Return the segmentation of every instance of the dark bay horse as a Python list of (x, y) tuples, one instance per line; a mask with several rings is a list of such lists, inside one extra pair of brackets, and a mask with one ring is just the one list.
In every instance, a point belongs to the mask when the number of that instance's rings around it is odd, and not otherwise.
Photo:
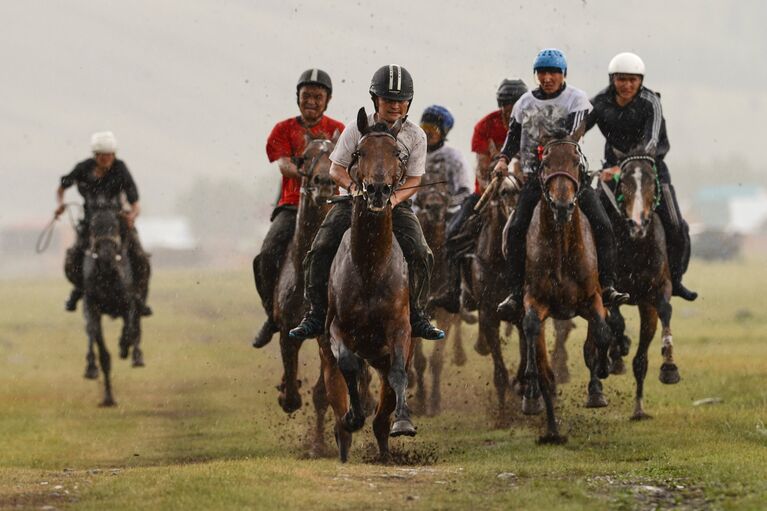
[[(667, 384), (675, 384), (681, 379), (673, 358), (673, 345), (670, 324), (672, 312), (670, 301), (672, 290), (663, 226), (654, 211), (659, 202), (661, 193), (653, 156), (634, 152), (631, 156), (621, 154), (620, 174), (616, 176), (615, 195), (607, 186), (603, 185), (603, 193), (610, 203), (607, 209), (616, 237), (618, 256), (617, 278), (619, 286), (630, 293), (631, 299), (629, 303), (638, 307), (640, 315), (640, 341), (632, 364), (636, 385), (635, 405), (632, 420), (649, 418), (643, 407), (643, 388), (648, 366), (648, 349), (657, 329), (658, 317), (662, 325), (662, 349), (663, 363), (660, 369), (660, 382)], [(621, 356), (627, 355), (630, 341), (625, 334), (625, 324), (619, 306), (611, 307), (608, 322), (616, 339), (609, 353), (613, 363), (622, 366)]]
[[(281, 356), (284, 372), (279, 387), (278, 403), (287, 414), (299, 410), (302, 404), (298, 374), (299, 351), (303, 342), (288, 337), (289, 329), (300, 321), (304, 303), (304, 274), (302, 270), (302, 262), (322, 222), (331, 206), (326, 202), (336, 191), (329, 172), (331, 163), (329, 157), (339, 136), (337, 131), (331, 141), (323, 137), (313, 138), (307, 131), (305, 149), (302, 154), (299, 172), (302, 176), (295, 231), (292, 239), (289, 243), (275, 288), (273, 317), (279, 327)], [(322, 450), (325, 415), (328, 406), (323, 379), (321, 374), (312, 392), (317, 417), (313, 448)]]
[[(351, 227), (346, 233), (332, 265), (329, 283), (329, 305), (326, 324), (330, 339), (320, 339), (323, 372), (329, 399), (335, 415), (335, 434), (341, 461), (347, 461), (353, 432), (363, 428), (365, 416), (358, 388), (359, 373), (364, 362), (376, 369), (380, 377), (380, 393), (373, 423), (373, 428), (382, 461), (390, 459), (388, 436), (414, 436), (416, 430), (410, 418), (406, 401), (407, 371), (412, 355), (411, 329), (409, 319), (408, 268), (401, 249), (393, 233), (391, 195), (403, 178), (405, 170), (396, 138), (401, 127), (401, 119), (390, 130), (379, 124), (370, 129), (364, 109), (359, 110), (357, 125), (362, 136), (355, 152), (356, 162), (349, 167), (350, 174), (359, 192), (353, 198)], [(392, 425), (390, 418), (392, 411), (396, 415)]]
[(132, 359), (134, 368), (144, 366), (142, 351), (139, 347), (141, 332), (139, 308), (140, 298), (134, 282), (129, 256), (126, 232), (127, 227), (120, 218), (121, 210), (119, 203), (98, 197), (88, 202), (89, 221), (88, 228), (89, 238), (83, 264), (84, 313), (88, 343), (86, 378), (97, 379), (98, 373), (93, 346), (97, 345), (99, 353), (99, 363), (104, 376), (105, 394), (100, 406), (116, 406), (112, 392), (110, 376), (111, 359), (104, 340), (101, 323), (101, 315), (106, 314), (114, 318), (121, 317), (124, 323), (119, 344), (121, 358), (127, 358), (132, 347)]
[(608, 351), (612, 335), (605, 321), (606, 312), (602, 302), (601, 289), (598, 278), (596, 248), (588, 222), (576, 205), (581, 187), (581, 174), (584, 159), (577, 142), (582, 135), (585, 126), (581, 126), (572, 137), (550, 138), (543, 147), (540, 172), (542, 199), (536, 208), (527, 234), (524, 307), (524, 316), (517, 321), (522, 330), (524, 378), (523, 414), (535, 414), (540, 412), (539, 396), (543, 397), (547, 415), (547, 433), (538, 440), (542, 443), (561, 443), (567, 440), (559, 434), (554, 411), (555, 379), (547, 357), (543, 323), (547, 317), (567, 320), (579, 315), (588, 321), (587, 339), (584, 345), (584, 357), (590, 372), (588, 407), (607, 406), (599, 379), (608, 377)]

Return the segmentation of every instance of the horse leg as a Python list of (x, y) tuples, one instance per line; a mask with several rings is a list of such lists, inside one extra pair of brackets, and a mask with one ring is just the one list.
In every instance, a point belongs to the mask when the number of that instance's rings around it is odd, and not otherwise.
[(512, 380), (511, 385), (512, 390), (519, 396), (522, 397), (526, 387), (524, 374), (527, 360), (527, 345), (523, 326), (516, 324), (519, 335), (519, 349), (520, 359), (516, 373)]
[(347, 462), (352, 439), (352, 434), (345, 428), (343, 419), (349, 408), (347, 385), (343, 376), (329, 348), (325, 349), (321, 348), (321, 370), (328, 401), (333, 410), (335, 418), (334, 435), (339, 451), (339, 457), (341, 462)]
[(500, 326), (500, 320), (496, 315), (483, 309), (480, 313), (480, 322), (479, 329), (483, 332), (489, 348), (492, 357), (494, 369), (493, 374), (493, 379), (496, 390), (498, 402), (498, 417), (497, 428), (505, 427), (508, 425), (506, 403), (506, 395), (510, 388), (509, 375), (503, 359), (501, 348), (499, 332)]
[(94, 345), (94, 341), (87, 327), (87, 316), (86, 318), (86, 331), (88, 339), (88, 349), (86, 357), (86, 363), (87, 361), (86, 369), (84, 375), (86, 379), (98, 379), (99, 370), (95, 360)]
[(104, 407), (116, 406), (112, 393), (110, 374), (111, 368), (111, 358), (104, 342), (101, 321), (101, 314), (86, 296), (83, 303), (86, 319), (86, 327), (89, 338), (98, 347), (99, 355), (99, 361), (104, 377), (104, 398), (99, 406)]
[(391, 455), (389, 449), (389, 437), (391, 430), (391, 414), (396, 410), (397, 399), (395, 391), (390, 384), (387, 374), (391, 370), (387, 360), (382, 367), (378, 370), (381, 383), (378, 403), (373, 421), (373, 431), (376, 438), (379, 450), (379, 461), (383, 463), (387, 463), (391, 461)]
[(672, 307), (669, 301), (664, 296), (658, 305), (657, 309), (662, 325), (662, 340), (663, 344), (661, 352), (664, 360), (660, 372), (660, 381), (665, 384), (675, 384), (679, 382), (681, 378), (673, 358), (673, 346), (671, 329), (670, 324), (672, 312)]
[(138, 304), (134, 303), (129, 310), (128, 317), (126, 324), (130, 326), (128, 330), (133, 348), (132, 355), (132, 367), (144, 367), (145, 365), (143, 357), (143, 352), (140, 347), (141, 335), (141, 315), (138, 309)]
[(363, 369), (363, 361), (355, 354), (346, 348), (343, 343), (339, 343), (339, 349), (338, 366), (346, 383), (351, 406), (342, 419), (343, 427), (350, 433), (357, 431), (363, 427), (365, 419), (364, 410), (362, 406), (359, 392), (358, 381), (359, 372)]
[(536, 415), (542, 412), (542, 408), (540, 400), (541, 395), (540, 388), (538, 366), (537, 362), (538, 358), (538, 345), (540, 345), (540, 338), (544, 337), (544, 346), (545, 340), (543, 326), (543, 321), (546, 319), (536, 311), (535, 307), (530, 307), (523, 320), (523, 328), (526, 341), (526, 356), (524, 376), (524, 383), (525, 389), (522, 402), (522, 412), (526, 415)]
[[(429, 361), (429, 365), (432, 378), (432, 384), (428, 414), (430, 416), (435, 416), (439, 414), (441, 410), (441, 375), (444, 363), (445, 343), (435, 343)], [(439, 323), (440, 327), (445, 323), (445, 328), (446, 336), (450, 336), (450, 332), (457, 316), (445, 313), (441, 315)], [(460, 330), (460, 326), (455, 330)]]
[(557, 383), (563, 384), (570, 381), (570, 374), (567, 364), (568, 360), (568, 356), (565, 343), (570, 334), (571, 330), (575, 328), (575, 324), (570, 320), (554, 320), (555, 338), (555, 345), (552, 357), (552, 364), (554, 369), (555, 379)]
[(315, 411), (315, 425), (310, 450), (310, 457), (321, 457), (325, 455), (327, 448), (325, 444), (325, 418), (329, 404), (329, 401), (326, 389), (322, 367), (317, 381), (312, 390), (312, 399)]
[(465, 365), (467, 358), (463, 345), (461, 322), (461, 315), (453, 315), (452, 318), (454, 325), (452, 360), (453, 364), (459, 367)]
[(610, 330), (603, 318), (597, 314), (592, 314), (588, 322), (587, 338), (583, 348), (584, 359), (589, 370), (590, 376), (588, 387), (588, 397), (585, 407), (594, 408), (604, 407), (608, 405), (606, 398), (604, 397), (602, 385), (599, 378), (604, 378), (609, 374), (608, 365), (608, 352), (611, 336)]
[(376, 409), (376, 401), (370, 389), (372, 378), (370, 367), (366, 362), (362, 361), (360, 370), (358, 372), (358, 389), (360, 396), (361, 404), (365, 418), (373, 415)]
[(556, 394), (556, 384), (555, 375), (549, 362), (547, 354), (545, 334), (543, 328), (536, 341), (538, 379), (545, 405), (547, 420), (547, 432), (537, 440), (539, 444), (562, 444), (567, 441), (566, 437), (560, 435), (556, 419), (554, 407), (554, 402)]
[(646, 376), (648, 364), (648, 350), (657, 328), (658, 312), (654, 306), (646, 302), (639, 303), (640, 321), (640, 339), (638, 348), (632, 363), (634, 376), (636, 381), (636, 392), (634, 413), (631, 418), (633, 420), (640, 420), (650, 418), (645, 412), (643, 408), (643, 395), (644, 381)]
[(394, 343), (394, 351), (389, 370), (386, 376), (386, 381), (393, 390), (396, 398), (394, 411), (395, 419), (391, 427), (389, 434), (393, 437), (404, 435), (407, 436), (415, 436), (416, 430), (410, 418), (410, 414), (406, 400), (407, 379), (405, 347), (406, 343), (401, 340)]
[(413, 363), (410, 371), (408, 371), (408, 376), (409, 386), (414, 381), (416, 389), (415, 388), (414, 402), (411, 406), (411, 412), (415, 415), (423, 415), (426, 411), (426, 399), (425, 376), (427, 361), (423, 349), (423, 343), (421, 339), (413, 339)]
[(610, 365), (610, 374), (618, 375), (626, 373), (625, 363), (622, 358), (628, 355), (631, 342), (630, 338), (625, 335), (625, 321), (620, 311), (620, 306), (614, 306), (610, 308), (610, 314), (607, 316), (606, 321), (612, 332), (613, 338), (609, 351)]
[(293, 340), (282, 330), (280, 333), (280, 342), (281, 356), (284, 371), (281, 383), (278, 388), (279, 389), (278, 402), (282, 409), (289, 414), (294, 412), (300, 409), (302, 405), (302, 399), (299, 390), (300, 384), (297, 377), (298, 371), (298, 356), (301, 343)]

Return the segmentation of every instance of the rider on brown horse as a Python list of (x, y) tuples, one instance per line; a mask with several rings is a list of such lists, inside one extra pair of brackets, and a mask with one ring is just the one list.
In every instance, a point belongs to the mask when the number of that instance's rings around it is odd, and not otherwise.
[(645, 66), (640, 57), (632, 53), (620, 53), (613, 58), (608, 67), (610, 85), (599, 93), (591, 100), (594, 108), (587, 118), (587, 131), (596, 124), (606, 139), (604, 154), (606, 165), (612, 167), (602, 172), (602, 178), (611, 179), (619, 170), (619, 159), (615, 152), (628, 153), (639, 146), (647, 154), (654, 154), (656, 168), (661, 187), (660, 193), (661, 199), (656, 211), (660, 218), (666, 235), (666, 243), (672, 282), (672, 294), (691, 301), (697, 299), (697, 293), (686, 288), (681, 281), (689, 263), (690, 253), (689, 228), (682, 216), (670, 178), (669, 170), (664, 159), (670, 147), (660, 101), (660, 96), (643, 85)]
[[(541, 198), (541, 185), (538, 173), (541, 154), (541, 136), (563, 130), (572, 134), (593, 107), (584, 92), (565, 83), (567, 64), (563, 53), (556, 49), (543, 49), (537, 56), (533, 65), (539, 84), (538, 88), (523, 95), (514, 107), (506, 140), (501, 151), (502, 155), (494, 170), (497, 174), (508, 175), (508, 165), (513, 155), (519, 152), (525, 178), (518, 200), (517, 206), (506, 227), (507, 235), (505, 241), (510, 270), (509, 283), (511, 290), (509, 295), (498, 307), (504, 318), (513, 319), (522, 307), (526, 244), (526, 234), (536, 206)], [(598, 255), (599, 278), (605, 304), (625, 303), (629, 296), (614, 289), (616, 248), (614, 236), (610, 222), (602, 205), (593, 189), (586, 184), (580, 187), (578, 206), (588, 219), (594, 234)]]
[[(415, 193), (425, 171), (426, 148), (427, 144), (425, 132), (406, 118), (413, 95), (413, 81), (409, 72), (397, 64), (380, 67), (373, 76), (369, 90), (376, 112), (368, 118), (371, 125), (382, 123), (392, 127), (397, 120), (403, 120), (397, 139), (401, 150), (399, 157), (406, 162), (406, 175), (401, 187), (391, 194), (394, 233), (401, 247), (409, 268), (411, 336), (434, 340), (444, 339), (444, 332), (431, 325), (423, 309), (428, 296), (433, 257), (424, 237), (419, 223), (411, 208), (410, 197)], [(300, 324), (290, 332), (291, 337), (302, 340), (324, 334), (328, 296), (328, 283), (331, 265), (344, 234), (351, 224), (352, 201), (339, 201), (326, 217), (304, 262), (306, 288), (305, 293), (311, 307)], [(337, 184), (353, 195), (364, 192), (354, 186), (348, 170), (354, 163), (356, 146), (362, 135), (353, 122), (343, 132), (331, 156), (331, 175)]]
[(266, 150), (270, 163), (276, 162), (277, 169), (282, 175), (281, 197), (271, 216), (271, 224), (262, 245), (261, 251), (252, 262), (257, 288), (267, 315), (267, 320), (261, 328), (253, 341), (253, 347), (261, 348), (271, 341), (272, 337), (279, 329), (272, 316), (275, 287), (287, 246), (294, 234), (301, 186), (300, 164), (299, 157), (303, 154), (307, 133), (313, 136), (324, 136), (330, 140), (337, 129), (339, 133), (345, 128), (342, 123), (324, 115), (328, 103), (332, 95), (332, 83), (328, 73), (319, 69), (309, 69), (302, 73), (296, 86), (296, 94), (300, 115), (280, 122), (275, 125), (267, 141)]
[(140, 243), (134, 222), (140, 211), (138, 190), (124, 161), (115, 158), (118, 143), (112, 132), (99, 132), (93, 134), (91, 140), (92, 157), (78, 163), (70, 173), (62, 177), (60, 186), (57, 191), (58, 206), (55, 212), (56, 217), (61, 215), (66, 207), (63, 202), (65, 190), (73, 185), (77, 185), (78, 190), (85, 200), (84, 211), (85, 217), (77, 226), (77, 238), (74, 245), (66, 253), (65, 272), (74, 287), (65, 305), (66, 311), (75, 311), (79, 300), (83, 295), (83, 258), (89, 241), (88, 230), (90, 214), (89, 207), (95, 199), (120, 202), (124, 193), (131, 210), (120, 216), (121, 228), (128, 242), (128, 251), (138, 292), (139, 310), (145, 317), (153, 313), (146, 303), (150, 272), (149, 260)]
[[(431, 305), (442, 308), (452, 313), (457, 313), (460, 308), (461, 279), (460, 266), (461, 255), (473, 251), (481, 226), (477, 223), (472, 224), (465, 221), (471, 216), (484, 188), (488, 184), (476, 179), (474, 193), (468, 196), (455, 216), (450, 221), (447, 232), (448, 282), (446, 290), (432, 301)], [(518, 79), (504, 79), (498, 88), (496, 94), (498, 109), (485, 116), (475, 126), (472, 138), (471, 149), (476, 155), (478, 169), (489, 168), (493, 155), (490, 146), (500, 148), (505, 140), (513, 105), (528, 90), (525, 83)]]

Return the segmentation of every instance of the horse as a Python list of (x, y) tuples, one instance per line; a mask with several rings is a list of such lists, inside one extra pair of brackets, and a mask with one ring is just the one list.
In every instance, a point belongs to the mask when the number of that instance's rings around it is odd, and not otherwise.
[[(376, 370), (380, 378), (380, 391), (373, 424), (381, 461), (390, 461), (388, 436), (416, 435), (406, 401), (407, 371), (412, 359), (412, 346), (409, 310), (408, 268), (401, 249), (393, 233), (391, 196), (405, 174), (405, 162), (401, 159), (397, 138), (403, 120), (398, 121), (389, 129), (383, 123), (370, 127), (363, 107), (358, 113), (357, 126), (361, 134), (350, 169), (350, 176), (359, 192), (352, 199), (351, 227), (345, 234), (332, 264), (329, 282), (329, 304), (326, 322), (328, 337), (319, 339), (325, 385), (335, 418), (335, 435), (341, 462), (347, 462), (353, 433), (364, 426), (365, 416), (358, 388), (358, 377), (364, 361)], [(396, 417), (392, 425), (390, 417), (393, 411)]]
[[(299, 390), (301, 382), (298, 378), (298, 359), (302, 342), (294, 340), (288, 336), (289, 329), (300, 321), (304, 303), (304, 274), (302, 270), (302, 263), (321, 224), (330, 208), (328, 201), (335, 192), (335, 185), (329, 171), (331, 163), (329, 157), (339, 136), (337, 131), (330, 141), (323, 136), (314, 137), (307, 131), (305, 137), (305, 148), (299, 160), (299, 173), (301, 177), (300, 196), (294, 234), (288, 245), (275, 288), (273, 316), (279, 328), (280, 350), (284, 372), (278, 388), (278, 403), (286, 413), (292, 413), (301, 408), (302, 400)], [(324, 418), (328, 406), (322, 374), (312, 389), (312, 397), (317, 415), (313, 449), (321, 450), (324, 443)]]
[[(681, 379), (673, 357), (673, 345), (670, 324), (672, 312), (671, 303), (672, 287), (663, 226), (654, 211), (662, 198), (653, 155), (633, 150), (630, 155), (620, 153), (620, 174), (616, 174), (615, 195), (606, 184), (602, 184), (603, 195), (610, 203), (607, 209), (616, 237), (618, 256), (617, 278), (620, 288), (629, 291), (631, 298), (629, 304), (637, 306), (640, 314), (640, 340), (632, 363), (636, 386), (635, 406), (631, 420), (642, 420), (650, 417), (643, 409), (644, 381), (648, 367), (647, 353), (657, 328), (658, 317), (662, 325), (662, 349), (663, 363), (660, 369), (660, 381), (665, 384), (675, 384)], [(610, 308), (608, 323), (616, 339), (609, 352), (613, 365), (612, 373), (619, 372), (623, 365), (621, 357), (627, 355), (631, 341), (625, 334), (625, 324), (618, 305)]]
[(539, 175), (542, 199), (535, 209), (526, 238), (526, 255), (524, 312), (514, 320), (523, 333), (521, 347), (524, 384), (522, 410), (524, 414), (533, 415), (541, 412), (539, 397), (543, 396), (547, 417), (547, 432), (539, 438), (539, 443), (565, 443), (567, 438), (559, 434), (553, 405), (556, 382), (547, 356), (543, 323), (548, 316), (566, 321), (578, 315), (587, 320), (588, 330), (583, 352), (590, 374), (586, 407), (606, 406), (600, 380), (608, 376), (608, 350), (611, 342), (612, 334), (605, 320), (606, 311), (602, 301), (597, 268), (597, 255), (592, 233), (587, 220), (582, 217), (577, 202), (581, 187), (581, 175), (584, 165), (584, 159), (577, 141), (586, 129), (582, 124), (573, 135), (548, 136), (543, 142)]
[(143, 354), (139, 346), (141, 337), (140, 298), (136, 288), (130, 262), (125, 230), (126, 226), (120, 220), (121, 208), (119, 202), (107, 200), (100, 196), (88, 202), (89, 223), (88, 228), (88, 243), (83, 263), (83, 287), (84, 295), (83, 308), (88, 338), (87, 364), (85, 378), (98, 379), (98, 374), (93, 345), (98, 345), (100, 367), (104, 376), (104, 397), (99, 406), (106, 407), (115, 406), (110, 377), (111, 357), (105, 345), (101, 323), (101, 315), (106, 314), (114, 318), (119, 317), (123, 318), (123, 327), (119, 342), (120, 358), (128, 358), (132, 347), (132, 367), (144, 367)]

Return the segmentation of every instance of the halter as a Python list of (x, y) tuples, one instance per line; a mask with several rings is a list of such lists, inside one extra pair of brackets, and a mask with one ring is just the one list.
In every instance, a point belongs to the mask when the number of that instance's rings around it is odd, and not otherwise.
[[(95, 246), (102, 241), (111, 241), (118, 249), (122, 247), (122, 238), (120, 234), (120, 221), (117, 217), (117, 234), (113, 235), (94, 235), (92, 228), (89, 228), (89, 246), (85, 251), (85, 255), (94, 259), (98, 259), (98, 255), (94, 250)], [(113, 208), (102, 207), (95, 209), (108, 210)], [(121, 256), (118, 252), (116, 259), (121, 261)], [(119, 210), (115, 214), (119, 216)], [(92, 213), (91, 220), (92, 222), (93, 214)]]
[[(399, 149), (400, 145), (398, 138), (387, 131), (372, 131), (362, 136), (358, 142), (348, 167), (350, 177), (356, 186), (356, 190), (351, 193), (352, 197), (357, 197), (361, 196), (366, 201), (368, 197), (367, 188), (367, 183), (358, 181), (356, 171), (352, 174), (352, 169), (357, 169), (356, 165), (362, 156), (359, 150), (360, 146), (367, 138), (376, 137), (387, 137), (392, 139)], [(406, 172), (406, 167), (410, 154), (409, 150), (403, 145), (401, 150), (398, 150), (398, 159), (401, 172), (398, 177), (395, 184), (390, 193), (388, 201), (403, 179)]]
[[(653, 157), (646, 155), (638, 155), (625, 158), (619, 165), (620, 172), (612, 177), (615, 184), (615, 189), (617, 190), (622, 180), (622, 177), (624, 173), (624, 167), (633, 161), (645, 161), (651, 163), (655, 182), (655, 188), (653, 202), (653, 211), (659, 206), (661, 199), (660, 184), (655, 160)], [(622, 203), (625, 199), (624, 194), (620, 194), (615, 197), (616, 203)], [(623, 215), (623, 210), (619, 212)]]
[[(578, 143), (568, 140), (552, 140), (543, 147), (539, 146), (539, 152), (541, 161), (547, 156), (552, 146), (565, 144), (574, 146), (579, 157), (579, 170), (581, 175), (587, 167), (587, 161), (585, 156), (581, 150)], [(575, 197), (573, 202), (576, 202), (581, 192), (581, 184), (580, 180), (568, 172), (562, 171), (557, 171), (544, 176), (542, 172), (538, 173), (541, 184), (542, 191), (546, 191), (551, 180), (557, 177), (565, 177), (575, 184)], [(552, 201), (548, 193), (543, 194), (549, 204)]]

